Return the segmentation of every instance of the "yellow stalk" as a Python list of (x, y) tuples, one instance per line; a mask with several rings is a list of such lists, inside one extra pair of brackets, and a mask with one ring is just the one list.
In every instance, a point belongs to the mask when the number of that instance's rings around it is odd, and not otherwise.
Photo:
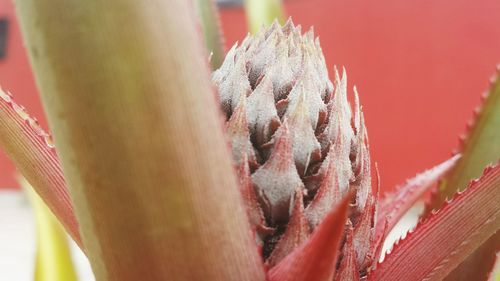
[(76, 281), (77, 277), (72, 263), (67, 235), (62, 226), (54, 215), (28, 182), (22, 176), (17, 179), (27, 194), (31, 205), (33, 209), (34, 217), (36, 225), (36, 248), (37, 246), (35, 261), (35, 281)]
[(262, 26), (269, 26), (276, 18), (283, 25), (285, 18), (285, 14), (282, 2), (282, 0), (245, 0), (245, 10), (249, 29), (252, 34), (254, 34), (258, 32)]
[(500, 281), (500, 252), (497, 252), (496, 257), (496, 261), (494, 266), (490, 274), (488, 281)]

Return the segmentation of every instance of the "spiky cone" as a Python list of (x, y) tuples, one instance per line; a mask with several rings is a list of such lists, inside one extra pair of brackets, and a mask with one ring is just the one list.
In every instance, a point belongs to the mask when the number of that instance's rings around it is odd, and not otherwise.
[[(341, 76), (335, 68), (333, 84), (329, 79), (324, 57), (319, 42), (312, 29), (305, 34), (289, 20), (282, 28), (276, 21), (270, 28), (262, 30), (254, 36), (248, 35), (240, 45), (235, 44), (228, 53), (221, 67), (213, 73), (212, 78), (218, 89), (221, 106), (227, 121), (226, 125), (235, 164), (239, 174), (242, 192), (252, 226), (263, 247), (263, 256), (269, 268), (278, 267), (294, 250), (308, 241), (327, 215), (350, 193), (355, 194), (350, 202), (347, 222), (351, 227), (348, 247), (353, 249), (349, 262), (337, 260), (338, 266), (353, 266), (341, 270), (346, 272), (356, 268), (363, 274), (375, 259), (373, 252), (375, 200), (372, 195), (369, 153), (363, 115), (355, 88), (355, 105), (353, 111), (347, 99), (347, 77), (344, 69)], [(329, 279), (333, 279), (336, 269), (333, 265)]]

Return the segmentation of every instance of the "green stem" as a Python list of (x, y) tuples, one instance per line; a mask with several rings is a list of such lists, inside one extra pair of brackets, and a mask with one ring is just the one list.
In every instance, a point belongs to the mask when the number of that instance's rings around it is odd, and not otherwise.
[(212, 69), (217, 69), (222, 63), (224, 59), (225, 55), (222, 30), (221, 31), (219, 16), (217, 7), (214, 0), (196, 0), (195, 3), (197, 10), (198, 15), (200, 19), (203, 31), (205, 43), (207, 49), (210, 54), (211, 52), (211, 58), (210, 62)]
[(206, 61), (207, 56), (196, 28), (196, 17), (188, 0), (141, 1), (17, 0), (17, 12), (35, 76), (68, 184), (88, 256), (97, 280), (264, 280), (264, 269), (253, 240), (238, 190), (231, 159), (223, 133), (218, 105), (214, 97)]

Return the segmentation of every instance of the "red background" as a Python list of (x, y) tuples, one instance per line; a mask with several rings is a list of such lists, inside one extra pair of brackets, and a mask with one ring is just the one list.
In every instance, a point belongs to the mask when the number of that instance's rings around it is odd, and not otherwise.
[[(328, 65), (345, 66), (348, 72), (350, 86), (357, 85), (365, 111), (373, 159), (379, 164), (383, 189), (390, 189), (410, 176), (447, 158), (458, 143), (458, 135), (464, 132), (466, 123), (472, 115), (472, 111), (479, 103), (481, 93), (487, 89), (490, 76), (494, 73), (496, 64), (500, 62), (500, 0), (467, 1), (453, 0), (364, 1), (360, 0), (289, 0), (286, 5), (287, 13), (298, 23), (307, 28), (314, 25), (316, 33), (320, 36)], [(44, 126), (43, 114), (23, 47), (10, 0), (0, 0), (0, 16), (7, 16), (11, 21), (7, 57), (0, 61), (0, 85), (15, 94), (16, 100), (25, 106), (34, 116), (38, 116)], [(221, 14), (227, 45), (243, 38), (246, 33), (246, 24), (243, 12), (240, 8), (224, 8)], [(13, 178), (14, 169), (3, 153), (0, 153), (0, 187), (12, 187), (17, 186)]]

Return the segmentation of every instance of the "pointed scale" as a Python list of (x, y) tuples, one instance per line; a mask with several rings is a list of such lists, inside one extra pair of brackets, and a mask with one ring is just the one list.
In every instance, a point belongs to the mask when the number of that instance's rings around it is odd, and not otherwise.
[(351, 184), (356, 189), (356, 207), (358, 212), (363, 212), (369, 194), (372, 190), (371, 183), (372, 180), (371, 175), (371, 163), (369, 151), (369, 144), (367, 132), (364, 119), (364, 115), (360, 103), (359, 96), (355, 85), (353, 89), (354, 93), (355, 106), (354, 117), (352, 121), (355, 132), (351, 142), (351, 148), (350, 157), (356, 157), (352, 164), (354, 180)]
[(215, 86), (219, 87), (222, 82), (226, 79), (231, 71), (234, 67), (235, 62), (236, 58), (236, 51), (238, 47), (238, 43), (235, 43), (227, 53), (225, 58), (222, 64), (219, 69), (215, 70), (212, 74), (212, 80)]
[(247, 110), (248, 122), (252, 138), (258, 147), (268, 142), (275, 131), (280, 125), (280, 120), (277, 114), (276, 108), (274, 104), (273, 89), (273, 85), (270, 77), (266, 75), (263, 77), (253, 93), (248, 98), (248, 103)]
[(293, 74), (294, 74), (294, 78), (299, 77), (302, 73), (302, 67), (303, 53), (300, 47), (303, 43), (301, 33), (301, 28), (299, 24), (298, 26), (290, 31), (287, 41), (290, 47), (288, 57), (288, 63)]
[[(335, 70), (335, 89), (334, 96), (329, 105), (330, 110), (328, 113), (328, 123), (325, 129), (319, 137), (322, 149), (325, 153), (334, 141), (338, 143), (338, 156), (335, 161), (338, 168), (340, 188), (342, 192), (346, 192), (350, 180), (353, 175), (352, 166), (350, 159), (351, 141), (354, 135), (351, 125), (351, 110), (347, 98), (347, 91), (346, 87), (347, 83), (347, 75), (344, 73), (341, 80), (336, 67)], [(340, 135), (340, 142), (337, 140)]]
[(45, 132), (34, 118), (30, 117), (23, 107), (16, 104), (11, 95), (5, 92), (0, 89), (0, 145), (22, 174), (27, 179), (79, 246), (84, 250), (80, 236), (77, 221), (74, 214), (73, 206), (61, 168), (59, 159), (57, 155), (50, 135)]
[(359, 94), (358, 94), (356, 86), (355, 85), (353, 89), (354, 95), (354, 109), (355, 109), (354, 113), (354, 117), (353, 121), (355, 130), (355, 134), (358, 136), (360, 135), (361, 127), (361, 115), (362, 109), (360, 103)]
[(285, 120), (274, 136), (274, 147), (269, 159), (252, 175), (252, 179), (257, 188), (259, 196), (261, 201), (261, 205), (266, 215), (270, 219), (273, 224), (279, 221), (286, 221), (289, 216), (290, 199), (297, 188), (303, 189), (304, 186), (297, 172), (293, 159), (291, 139), (288, 122)]
[(340, 190), (337, 169), (335, 161), (335, 154), (336, 152), (335, 145), (332, 145), (329, 152), (320, 169), (324, 170), (324, 175), (319, 188), (315, 196), (312, 201), (307, 207), (305, 211), (305, 214), (309, 222), (313, 228), (319, 224), (335, 205), (339, 203), (342, 199), (342, 194)]
[(328, 74), (326, 62), (320, 43), (319, 37), (316, 37), (314, 41), (315, 49), (316, 60), (314, 60), (315, 64), (314, 68), (317, 72), (322, 85), (321, 92), (323, 100), (333, 92), (333, 84), (330, 80)]
[(241, 95), (239, 103), (231, 117), (227, 123), (227, 128), (226, 132), (229, 137), (231, 144), (233, 158), (238, 165), (242, 163), (243, 155), (249, 161), (251, 166), (255, 168), (258, 164), (256, 158), (253, 146), (250, 140), (250, 134), (247, 121), (246, 100), (247, 99), (245, 95)]
[[(365, 142), (365, 130), (361, 129), (358, 136), (356, 136), (357, 142), (357, 152), (355, 164), (356, 165), (354, 170), (355, 176), (354, 188), (356, 189), (356, 206), (358, 211), (362, 213), (365, 208), (365, 206), (372, 190), (371, 181), (371, 166), (369, 150), (368, 146)], [(364, 129), (364, 122), (362, 118), (363, 127)]]
[(300, 97), (303, 92), (306, 96), (305, 101), (307, 105), (311, 128), (315, 129), (318, 123), (322, 123), (326, 113), (326, 106), (321, 97), (321, 90), (318, 86), (319, 82), (314, 75), (310, 60), (312, 60), (311, 56), (304, 55), (303, 68), (299, 79), (291, 90), (286, 100), (287, 100), (289, 105), (286, 111), (286, 115), (289, 116), (295, 108), (295, 105), (300, 101)]
[(386, 281), (405, 280), (424, 280), (428, 281), (441, 280), (463, 261), (500, 228), (500, 210), (497, 205), (500, 200), (500, 164), (493, 167), (488, 167), (480, 178), (471, 182), (465, 191), (456, 195), (451, 202), (447, 202), (437, 213), (433, 213), (426, 221), (419, 223), (414, 231), (409, 233), (404, 240), (400, 241), (377, 267), (377, 268), (368, 275), (368, 280), (382, 280)]
[(277, 45), (275, 50), (276, 54), (276, 62), (269, 67), (266, 72), (272, 78), (273, 86), (273, 91), (275, 100), (279, 100), (286, 97), (286, 96), (290, 91), (294, 84), (295, 76), (292, 70), (292, 66), (288, 56), (289, 52), (289, 46), (287, 40), (284, 38), (282, 38)]
[(257, 44), (253, 44), (256, 49), (250, 50), (247, 52), (249, 60), (247, 64), (249, 81), (253, 88), (256, 84), (259, 78), (264, 72), (269, 63), (275, 61), (276, 56), (275, 51), (276, 46), (283, 35), (280, 28), (272, 30), (272, 28), (267, 30), (272, 32), (264, 39), (260, 38), (258, 34), (256, 39), (264, 40)]
[(291, 217), (286, 230), (278, 242), (267, 262), (270, 267), (274, 266), (289, 254), (308, 239), (311, 232), (308, 222), (304, 215), (303, 196), (303, 190), (297, 188), (292, 204), (293, 208), (291, 211)]
[(234, 65), (228, 73), (226, 77), (218, 86), (220, 102), (225, 113), (227, 117), (234, 111), (237, 105), (240, 100), (240, 95), (248, 96), (250, 94), (251, 90), (250, 84), (248, 80), (246, 69), (246, 64), (245, 53), (241, 48), (236, 51)]
[(359, 96), (355, 90), (355, 112), (353, 121), (354, 125), (355, 133), (355, 137), (353, 137), (351, 145), (351, 156), (355, 156), (355, 160), (353, 164), (353, 172), (356, 179), (362, 170), (363, 160), (364, 156), (362, 155), (364, 151), (363, 150), (363, 146), (367, 146), (365, 143), (365, 130), (364, 119), (362, 120), (362, 114), (361, 109), (359, 103)]
[(370, 192), (367, 201), (366, 206), (356, 224), (353, 235), (353, 239), (354, 247), (356, 254), (356, 260), (358, 268), (364, 269), (371, 265), (374, 258), (372, 254), (374, 251), (375, 240), (374, 231), (374, 217), (376, 205), (376, 202), (371, 193)]
[(389, 232), (399, 220), (423, 195), (427, 191), (431, 188), (453, 167), (460, 157), (460, 155), (456, 155), (451, 158), (432, 168), (422, 173), (407, 181), (405, 185), (399, 187), (392, 193), (386, 196), (380, 203), (379, 208), (379, 212), (376, 225), (377, 229), (377, 237), (379, 237), (387, 220), (388, 226), (384, 231)]
[(285, 23), (282, 28), (283, 33), (287, 36), (291, 36), (290, 35), (295, 28), (295, 25), (293, 21), (292, 17), (288, 17)]
[(375, 179), (376, 194), (374, 208), (374, 234), (372, 245), (372, 249), (370, 252), (372, 259), (372, 265), (375, 265), (380, 259), (384, 242), (385, 239), (388, 233), (387, 228), (388, 230), (388, 220), (386, 216), (383, 221), (383, 225), (378, 233), (377, 230), (377, 219), (379, 216), (379, 211), (380, 189), (380, 176), (378, 166), (375, 162), (375, 170), (376, 174)]
[(375, 234), (372, 246), (373, 247), (372, 256), (373, 257), (372, 264), (368, 270), (369, 271), (374, 267), (381, 258), (383, 248), (385, 239), (388, 235), (388, 231), (384, 231), (387, 229), (387, 225), (388, 225), (387, 221), (388, 220), (384, 221), (383, 231), (377, 237), (377, 234)]
[(249, 221), (253, 231), (257, 232), (261, 237), (273, 231), (266, 226), (265, 218), (258, 202), (258, 199), (256, 194), (251, 180), (250, 171), (249, 165), (247, 160), (247, 156), (244, 152), (243, 155), (242, 160), (237, 168), (238, 179), (239, 179), (240, 190), (243, 200), (243, 202), (246, 208)]
[[(242, 43), (242, 47), (246, 50), (247, 57), (249, 58), (253, 58), (260, 52), (263, 47), (263, 46), (265, 39), (265, 31), (266, 30), (262, 29), (257, 34), (253, 35), (249, 33)], [(249, 72), (252, 72), (252, 66), (253, 62), (251, 60), (248, 62)], [(249, 74), (250, 78), (253, 75)], [(254, 77), (257, 78), (259, 77)]]
[(330, 212), (315, 230), (307, 242), (300, 247), (296, 249), (268, 272), (268, 281), (330, 281), (333, 279), (335, 272), (340, 243), (344, 234), (344, 227), (347, 217), (349, 203), (352, 198), (348, 195)]
[(338, 72), (338, 68), (334, 67), (335, 79), (335, 87), (333, 100), (331, 102), (333, 106), (330, 107), (336, 112), (336, 114), (330, 114), (329, 127), (327, 127), (326, 136), (326, 144), (336, 139), (337, 128), (336, 127), (339, 123), (341, 127), (340, 129), (344, 137), (349, 145), (354, 133), (352, 129), (351, 123), (351, 119), (352, 115), (350, 106), (348, 101), (347, 94), (347, 75), (344, 67), (343, 70), (342, 77)]
[(353, 231), (352, 226), (349, 226), (347, 230), (346, 242), (345, 242), (343, 251), (343, 255), (341, 263), (336, 275), (335, 281), (355, 281), (360, 280), (360, 277), (358, 264), (356, 261), (357, 259), (353, 241)]
[[(293, 153), (295, 161), (299, 174), (303, 176), (306, 172), (309, 165), (312, 163), (318, 162), (321, 158), (321, 147), (315, 136), (313, 128), (310, 123), (308, 106), (306, 102), (306, 94), (303, 88), (299, 96), (298, 101), (294, 106), (296, 107), (291, 110), (289, 117), (289, 121), (292, 140)], [(303, 86), (301, 83), (299, 87)]]

